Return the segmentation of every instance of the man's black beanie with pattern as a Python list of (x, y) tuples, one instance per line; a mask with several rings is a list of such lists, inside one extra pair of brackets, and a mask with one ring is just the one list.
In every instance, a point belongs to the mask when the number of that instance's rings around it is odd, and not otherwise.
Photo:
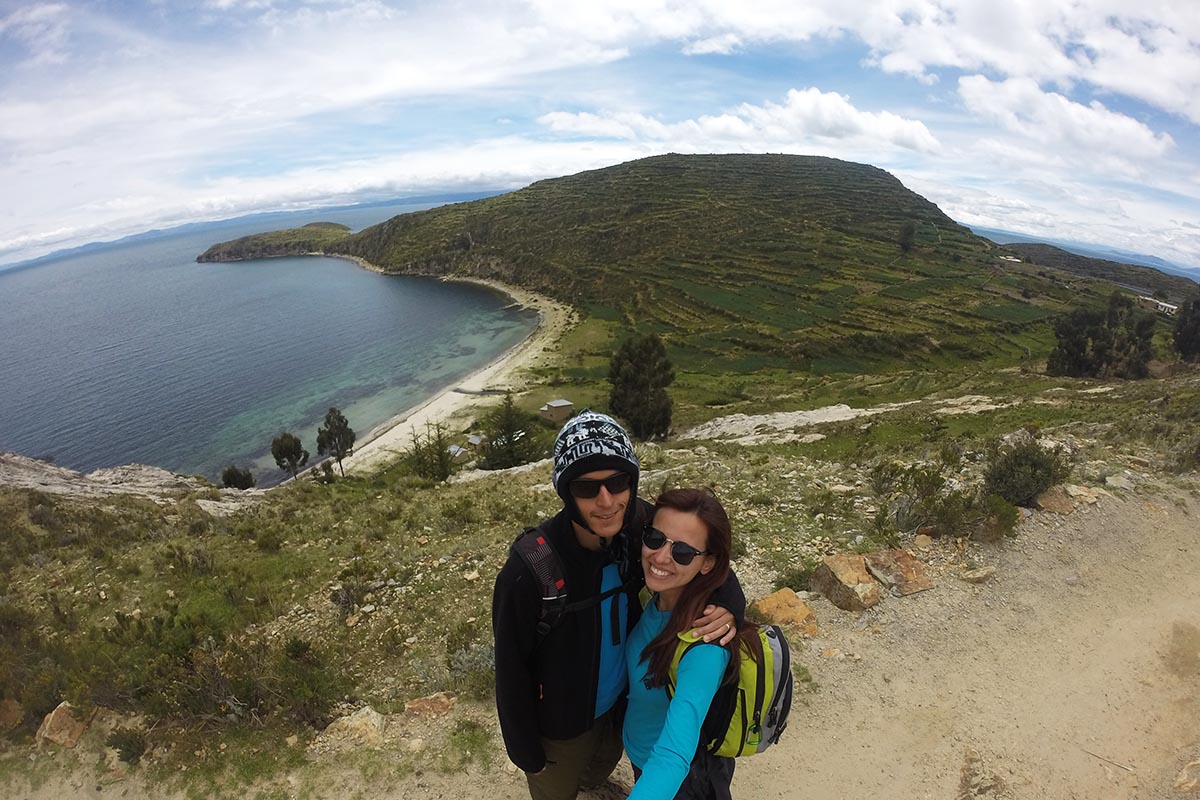
[(575, 501), (569, 490), (569, 483), (580, 475), (601, 470), (617, 470), (631, 475), (631, 501), (626, 513), (635, 506), (632, 501), (637, 495), (640, 466), (630, 438), (622, 427), (610, 416), (585, 409), (564, 424), (556, 439), (553, 452), (554, 462), (552, 481), (554, 488), (569, 510), (574, 521), (587, 526), (580, 517)]

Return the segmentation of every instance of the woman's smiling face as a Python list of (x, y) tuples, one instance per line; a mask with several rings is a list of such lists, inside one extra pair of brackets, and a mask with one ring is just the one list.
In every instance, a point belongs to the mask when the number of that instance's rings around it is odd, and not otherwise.
[[(646, 585), (651, 591), (659, 594), (659, 609), (670, 610), (686, 585), (699, 574), (707, 574), (716, 564), (711, 556), (696, 556), (688, 565), (680, 565), (672, 556), (672, 546), (669, 541), (655, 551), (642, 543), (642, 563)], [(653, 525), (671, 541), (687, 544), (699, 552), (707, 551), (708, 532), (705, 523), (695, 514), (662, 506), (655, 514)]]

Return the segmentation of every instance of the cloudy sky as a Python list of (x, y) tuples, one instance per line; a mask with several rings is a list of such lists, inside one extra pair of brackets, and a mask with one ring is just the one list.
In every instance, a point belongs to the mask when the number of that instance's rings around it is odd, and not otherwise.
[(66, 247), (190, 221), (443, 191), (516, 188), (528, 182), (664, 152), (780, 152), (828, 155), (885, 168), (962, 223), (1119, 247), (1200, 267), (1200, 2), (1189, 0), (513, 0), (426, 2), (370, 0), (181, 0), (40, 2), (0, 0), (0, 263), (15, 262)]

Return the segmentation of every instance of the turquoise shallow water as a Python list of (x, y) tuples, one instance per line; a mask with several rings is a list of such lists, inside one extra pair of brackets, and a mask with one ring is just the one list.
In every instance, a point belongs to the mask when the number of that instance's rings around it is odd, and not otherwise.
[(487, 363), (523, 339), (537, 323), (532, 313), (505, 308), (510, 300), (482, 287), (379, 275), (344, 260), (314, 257), (273, 259), (229, 264), (195, 264), (194, 257), (212, 243), (253, 232), (328, 218), (359, 228), (415, 207), (396, 206), (358, 211), (310, 212), (291, 219), (226, 224), (218, 230), (193, 230), (66, 257), (0, 275), (0, 449), (53, 459), (57, 464), (83, 470), (126, 463), (145, 463), (216, 479), (225, 464), (250, 465), (262, 486), (282, 479), (269, 454), (270, 439), (284, 429), (298, 434), (316, 459), (316, 429), (328, 406), (341, 407), (359, 436)]

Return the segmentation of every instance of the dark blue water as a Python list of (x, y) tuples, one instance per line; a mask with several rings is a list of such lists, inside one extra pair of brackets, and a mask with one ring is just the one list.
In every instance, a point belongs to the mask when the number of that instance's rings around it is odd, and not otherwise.
[(195, 264), (194, 257), (216, 241), (321, 219), (341, 222), (357, 229), (415, 207), (394, 207), (297, 214), (284, 222), (256, 220), (134, 242), (0, 274), (0, 449), (53, 459), (59, 465), (83, 470), (128, 463), (145, 463), (216, 479), (226, 464), (250, 465), (262, 486), (282, 478), (269, 455), (270, 440), (284, 429), (298, 434), (316, 459), (316, 427), (330, 405), (341, 408), (361, 438), (376, 426), (487, 363), (526, 336), (536, 321), (529, 313), (504, 308), (509, 300), (484, 288), (425, 279), (382, 276), (344, 260), (309, 257), (222, 264)]

